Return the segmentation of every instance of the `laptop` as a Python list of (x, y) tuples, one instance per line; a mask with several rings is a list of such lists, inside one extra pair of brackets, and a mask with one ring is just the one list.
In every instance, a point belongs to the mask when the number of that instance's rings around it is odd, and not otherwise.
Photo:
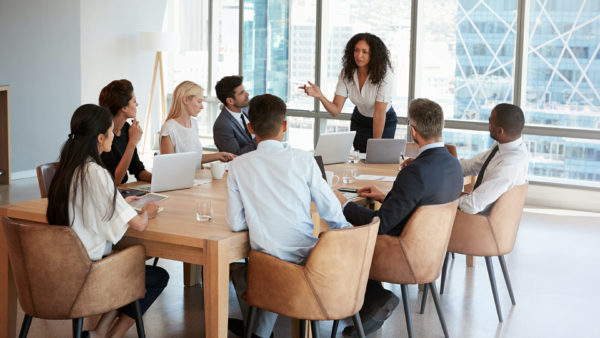
[(152, 182), (148, 184), (137, 185), (129, 188), (151, 192), (158, 192), (181, 189), (189, 188), (194, 185), (194, 181), (198, 152), (185, 152), (183, 153), (175, 153), (155, 156), (153, 161), (152, 176)]
[(400, 156), (405, 154), (404, 153), (406, 145), (406, 140), (402, 139), (368, 139), (367, 144), (366, 163), (376, 164), (389, 163), (399, 163)]
[(357, 131), (349, 131), (351, 132), (333, 133), (329, 133), (321, 134), (315, 148), (314, 155), (317, 156), (322, 156), (323, 164), (341, 163), (345, 162), (348, 158), (356, 132)]

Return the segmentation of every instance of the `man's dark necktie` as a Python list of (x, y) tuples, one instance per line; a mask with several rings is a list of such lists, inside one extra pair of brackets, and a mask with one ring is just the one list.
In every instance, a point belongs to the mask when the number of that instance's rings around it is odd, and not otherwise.
[(251, 140), (252, 138), (252, 136), (247, 127), (247, 121), (245, 119), (244, 113), (241, 113), (241, 116), (243, 124), (244, 129), (247, 135)]
[(498, 145), (496, 145), (492, 150), (488, 157), (485, 161), (479, 173), (473, 188), (474, 191), (482, 182), (485, 171), (488, 165), (491, 160), (499, 150)]

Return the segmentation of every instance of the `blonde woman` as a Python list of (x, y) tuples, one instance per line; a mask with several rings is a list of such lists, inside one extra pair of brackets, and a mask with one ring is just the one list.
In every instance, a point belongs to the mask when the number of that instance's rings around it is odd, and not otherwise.
[(203, 88), (191, 81), (184, 81), (177, 86), (173, 94), (173, 99), (170, 111), (160, 133), (161, 134), (160, 147), (161, 154), (196, 151), (199, 155), (197, 164), (198, 168), (203, 163), (216, 161), (229, 162), (236, 156), (226, 152), (221, 152), (210, 154), (202, 154), (202, 145), (199, 138), (197, 122), (195, 118), (203, 108)]

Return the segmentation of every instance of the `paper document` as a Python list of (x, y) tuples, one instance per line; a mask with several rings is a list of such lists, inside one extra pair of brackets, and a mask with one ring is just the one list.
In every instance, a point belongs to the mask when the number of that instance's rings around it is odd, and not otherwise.
[(390, 182), (394, 182), (396, 177), (392, 176), (386, 176), (368, 175), (364, 175), (364, 174), (356, 177), (357, 180), (366, 180), (375, 181)]
[(198, 179), (194, 179), (194, 186), (200, 185), (207, 184), (212, 182), (212, 178), (200, 178)]

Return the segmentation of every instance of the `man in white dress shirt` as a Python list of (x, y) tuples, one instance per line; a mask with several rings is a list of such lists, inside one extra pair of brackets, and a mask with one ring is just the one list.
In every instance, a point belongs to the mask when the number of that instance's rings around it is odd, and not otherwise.
[[(289, 146), (282, 143), (288, 123), (285, 119), (286, 105), (280, 98), (269, 94), (264, 94), (253, 98), (249, 105), (250, 123), (248, 127), (251, 133), (255, 134), (258, 145), (257, 150), (242, 155), (230, 162), (228, 179), (227, 221), (233, 231), (248, 230), (251, 248), (296, 264), (304, 264), (318, 239), (313, 236), (313, 224), (310, 211), (311, 201), (316, 205), (320, 218), (326, 220), (331, 228), (343, 228), (352, 226), (345, 219), (339, 201), (325, 180), (312, 154)], [(260, 337), (268, 337), (273, 329), (277, 315), (270, 312), (258, 310), (257, 315), (257, 325), (253, 333)], [(240, 292), (236, 278), (232, 271), (236, 292)]]
[(526, 146), (521, 137), (524, 124), (524, 114), (519, 107), (511, 104), (503, 103), (493, 108), (489, 120), (489, 126), (490, 136), (496, 141), (490, 149), (477, 155), (471, 159), (460, 159), (463, 176), (478, 175), (477, 179), (472, 192), (461, 196), (459, 202), (459, 209), (469, 214), (487, 213), (493, 204), (502, 194), (515, 186), (523, 184), (527, 181), (528, 161), (528, 152)]
[(215, 89), (217, 96), (224, 106), (221, 112), (217, 118), (213, 127), (213, 137), (215, 144), (220, 151), (227, 152), (239, 155), (255, 150), (257, 145), (256, 139), (252, 136), (247, 127), (249, 120), (247, 113), (246, 107), (248, 107), (249, 95), (246, 91), (242, 83), (244, 78), (240, 76), (226, 76), (217, 82)]

